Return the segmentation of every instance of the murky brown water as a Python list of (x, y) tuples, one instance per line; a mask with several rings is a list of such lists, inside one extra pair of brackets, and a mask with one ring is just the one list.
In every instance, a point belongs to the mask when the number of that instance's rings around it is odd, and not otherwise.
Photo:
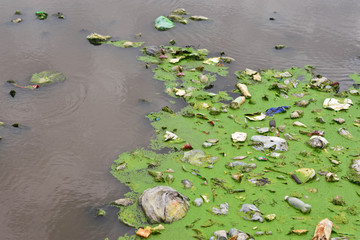
[[(108, 236), (112, 239), (134, 231), (119, 222), (116, 217), (116, 209), (107, 208), (108, 214), (106, 218), (96, 218), (96, 209), (122, 196), (127, 190), (109, 174), (109, 167), (118, 154), (148, 145), (153, 131), (144, 115), (152, 111), (159, 111), (162, 106), (170, 104), (161, 84), (152, 79), (152, 73), (136, 61), (138, 49), (119, 49), (112, 46), (94, 46), (87, 43), (86, 36), (92, 32), (111, 35), (117, 40), (134, 40), (134, 35), (141, 32), (143, 41), (150, 45), (167, 44), (170, 39), (175, 39), (178, 45), (192, 45), (208, 49), (216, 55), (222, 51), (238, 60), (231, 65), (230, 73), (247, 67), (257, 69), (312, 65), (317, 67), (317, 72), (333, 80), (341, 81), (343, 88), (352, 82), (348, 77), (349, 73), (360, 72), (360, 61), (357, 57), (360, 53), (360, 2), (355, 0), (290, 1), (286, 0), (241, 1), (237, 0), (173, 0), (93, 1), (16, 0), (0, 2), (0, 70), (1, 74), (0, 103), (0, 121), (11, 124), (19, 121), (22, 128), (0, 127), (0, 134), (3, 138), (0, 144), (0, 238), (12, 240), (23, 239), (103, 239)], [(34, 72), (53, 70), (63, 72), (67, 77), (67, 81), (33, 91), (18, 89), (15, 98), (11, 98), (9, 91), (13, 88), (5, 82), (11, 78), (25, 83)], [(208, 22), (191, 22), (187, 25), (178, 25), (171, 31), (159, 32), (153, 28), (152, 22), (158, 16), (167, 14), (177, 7), (185, 7), (191, 14), (209, 16), (212, 20)], [(50, 16), (46, 21), (35, 20), (34, 12), (45, 9), (48, 13), (64, 12), (67, 20), (60, 20)], [(236, 79), (231, 73), (227, 78), (217, 85), (218, 89), (233, 86)], [(9, 23), (16, 9), (24, 12), (22, 24)], [(288, 48), (278, 51), (273, 48), (278, 44), (286, 44)], [(147, 99), (149, 103), (141, 102), (140, 98)], [(271, 16), (276, 21), (268, 21)]]

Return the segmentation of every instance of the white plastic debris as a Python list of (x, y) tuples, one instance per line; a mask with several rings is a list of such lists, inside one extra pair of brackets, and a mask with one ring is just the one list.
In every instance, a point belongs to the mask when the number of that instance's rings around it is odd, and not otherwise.
[(247, 137), (247, 133), (241, 132), (236, 132), (231, 135), (232, 137), (233, 142), (235, 143), (239, 142), (243, 142), (245, 141)]
[(332, 109), (336, 111), (349, 109), (350, 106), (354, 104), (353, 103), (352, 100), (347, 98), (342, 100), (340, 100), (333, 98), (326, 98), (323, 103), (323, 107), (328, 109)]

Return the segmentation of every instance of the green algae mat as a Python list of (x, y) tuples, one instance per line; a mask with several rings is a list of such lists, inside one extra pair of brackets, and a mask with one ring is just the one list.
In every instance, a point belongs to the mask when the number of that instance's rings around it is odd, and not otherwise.
[[(217, 230), (239, 229), (255, 239), (312, 239), (317, 223), (328, 217), (334, 224), (331, 237), (344, 237), (355, 240), (360, 234), (360, 185), (360, 175), (356, 166), (360, 151), (360, 94), (354, 87), (338, 94), (338, 84), (316, 74), (312, 66), (279, 70), (270, 69), (257, 72), (249, 69), (235, 72), (239, 83), (228, 91), (212, 92), (213, 83), (220, 77), (229, 76), (227, 65), (234, 59), (227, 57), (208, 57), (209, 52), (205, 49), (182, 48), (174, 46), (164, 47), (150, 51), (150, 47), (144, 49), (144, 55), (138, 58), (154, 73), (154, 78), (163, 82), (165, 90), (171, 97), (183, 99), (189, 104), (177, 113), (166, 106), (159, 112), (150, 113), (148, 117), (157, 136), (151, 141), (149, 148), (122, 153), (112, 166), (111, 174), (132, 190), (126, 196), (136, 201), (134, 205), (119, 208), (119, 218), (124, 224), (134, 227), (134, 236), (120, 236), (119, 239), (142, 239), (135, 235), (137, 228), (148, 226), (154, 227), (158, 225), (149, 223), (138, 201), (139, 197), (146, 189), (158, 186), (170, 186), (190, 199), (190, 208), (184, 218), (170, 224), (162, 224), (166, 228), (159, 234), (150, 234), (149, 239), (195, 239), (209, 239)], [(263, 221), (250, 221), (248, 215), (239, 211), (244, 204), (253, 204), (260, 210)], [(286, 196), (295, 197), (312, 207), (305, 214), (284, 200)], [(226, 214), (214, 210), (227, 203), (229, 208)], [(360, 78), (356, 73), (349, 76), (358, 83)], [(190, 155), (199, 149), (203, 156)], [(195, 204), (194, 199), (203, 199), (203, 204)]]

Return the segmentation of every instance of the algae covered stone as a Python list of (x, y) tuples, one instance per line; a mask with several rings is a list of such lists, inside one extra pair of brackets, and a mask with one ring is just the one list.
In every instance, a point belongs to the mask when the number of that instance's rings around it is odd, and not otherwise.
[(95, 45), (100, 45), (110, 40), (112, 37), (107, 35), (103, 35), (96, 33), (91, 33), (91, 34), (87, 36), (88, 41), (92, 44)]
[(168, 30), (174, 27), (174, 23), (169, 19), (164, 16), (160, 16), (155, 20), (154, 25), (157, 30), (163, 31)]
[(31, 85), (32, 84), (36, 84), (40, 85), (47, 84), (64, 81), (66, 78), (64, 74), (58, 72), (50, 71), (44, 71), (42, 72), (33, 74), (30, 80)]
[(157, 186), (157, 187), (146, 189), (143, 193), (139, 198), (139, 203), (148, 219), (152, 222), (159, 223), (163, 222), (167, 223), (171, 223), (178, 220), (182, 219), (186, 214), (190, 206), (188, 198), (170, 187), (166, 186)]

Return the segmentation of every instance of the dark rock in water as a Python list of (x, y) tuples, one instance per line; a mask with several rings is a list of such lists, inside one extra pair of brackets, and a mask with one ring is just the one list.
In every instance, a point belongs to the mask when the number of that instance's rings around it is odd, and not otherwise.
[(14, 98), (16, 94), (16, 91), (15, 90), (11, 90), (9, 93), (11, 96), (12, 97)]
[(146, 54), (151, 56), (155, 56), (160, 53), (161, 48), (157, 46), (148, 46), (150, 47), (146, 47), (145, 52)]
[(162, 222), (169, 223), (182, 219), (186, 214), (190, 206), (188, 198), (170, 187), (166, 186), (158, 186), (156, 187), (147, 189), (143, 193), (139, 198), (139, 203), (143, 209), (147, 217), (151, 222), (160, 223)]

